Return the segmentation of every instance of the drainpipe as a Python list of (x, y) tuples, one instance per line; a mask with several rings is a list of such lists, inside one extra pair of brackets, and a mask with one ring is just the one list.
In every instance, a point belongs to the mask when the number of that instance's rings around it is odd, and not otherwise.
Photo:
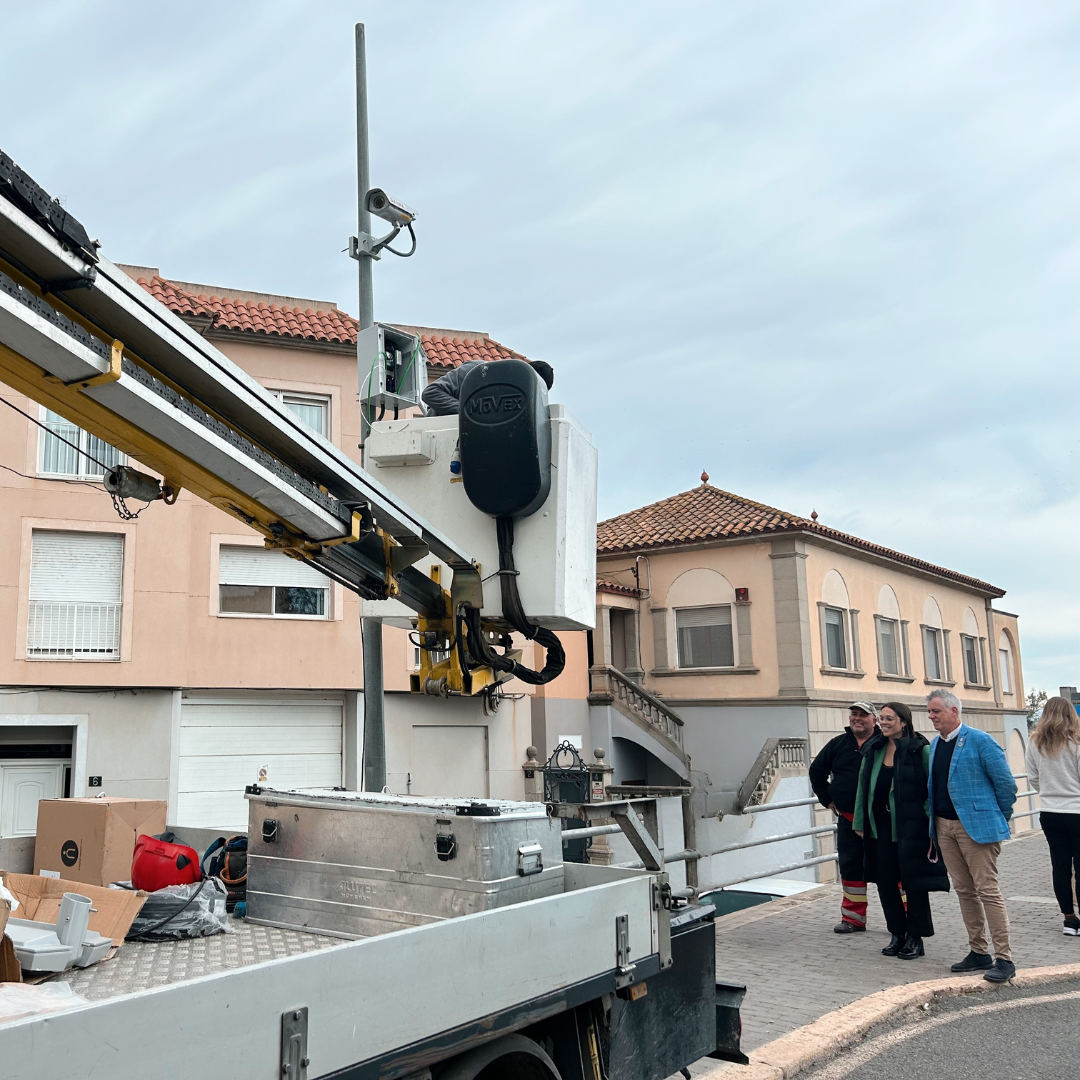
[(994, 696), (995, 705), (1000, 707), (1004, 706), (1000, 686), (1000, 679), (997, 637), (995, 629), (991, 598), (985, 598), (985, 605), (988, 635), (988, 646), (990, 670)]

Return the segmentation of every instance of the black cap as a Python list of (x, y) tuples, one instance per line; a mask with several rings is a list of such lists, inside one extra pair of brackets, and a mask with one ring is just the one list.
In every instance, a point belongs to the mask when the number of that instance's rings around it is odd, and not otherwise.
[(545, 383), (549, 391), (553, 384), (554, 375), (552, 366), (543, 360), (531, 360), (527, 362), (538, 373)]

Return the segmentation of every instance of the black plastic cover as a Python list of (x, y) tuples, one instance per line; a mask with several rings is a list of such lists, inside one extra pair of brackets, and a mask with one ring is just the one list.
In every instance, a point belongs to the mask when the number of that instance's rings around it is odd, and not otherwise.
[(0, 196), (11, 202), (48, 230), (67, 247), (89, 262), (96, 263), (99, 258), (95, 247), (82, 224), (70, 214), (7, 155), (0, 151)]
[(494, 517), (526, 517), (540, 508), (549, 496), (551, 478), (551, 452), (547, 389), (539, 375), (524, 361), (511, 359), (483, 363), (471, 369), (462, 383), (460, 401), (460, 456), (466, 494), (476, 508)]

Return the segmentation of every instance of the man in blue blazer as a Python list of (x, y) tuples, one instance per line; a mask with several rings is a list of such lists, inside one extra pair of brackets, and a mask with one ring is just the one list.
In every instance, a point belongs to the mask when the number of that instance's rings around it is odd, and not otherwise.
[[(947, 689), (932, 692), (927, 699), (928, 714), (938, 734), (930, 745), (929, 799), (931, 830), (956, 891), (969, 938), (970, 952), (965, 959), (951, 966), (954, 972), (985, 970), (985, 980), (1006, 983), (1016, 973), (1010, 950), (1008, 915), (998, 881), (997, 863), (1002, 841), (1010, 836), (1008, 823), (1018, 791), (1003, 750), (989, 734), (961, 723), (962, 702)], [(994, 957), (988, 953), (992, 941)]]

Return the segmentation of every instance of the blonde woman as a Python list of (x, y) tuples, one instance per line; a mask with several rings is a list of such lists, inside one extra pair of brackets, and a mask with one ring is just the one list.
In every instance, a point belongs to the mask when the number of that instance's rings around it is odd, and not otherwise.
[(1052, 697), (1046, 703), (1027, 750), (1026, 761), (1029, 784), (1041, 797), (1040, 821), (1050, 849), (1054, 891), (1064, 917), (1063, 934), (1080, 937), (1080, 925), (1075, 906), (1073, 876), (1080, 884), (1080, 719), (1072, 703), (1062, 697)]

